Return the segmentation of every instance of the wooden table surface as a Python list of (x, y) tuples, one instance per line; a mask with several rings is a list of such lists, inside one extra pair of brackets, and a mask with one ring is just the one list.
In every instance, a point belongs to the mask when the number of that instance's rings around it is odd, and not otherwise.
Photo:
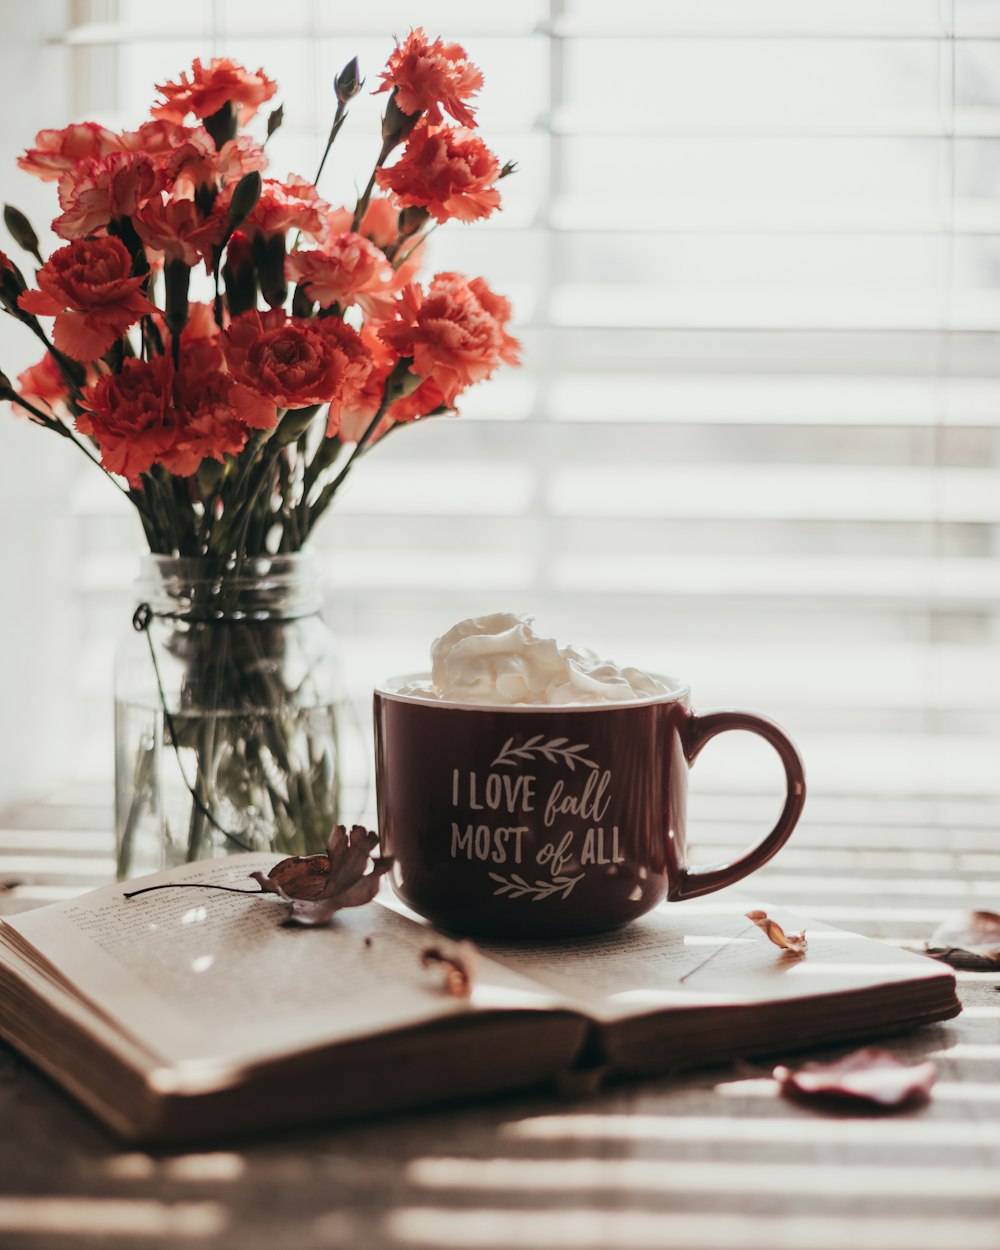
[[(192, 1153), (124, 1150), (65, 1095), (8, 1049), (0, 1046), (0, 1241), (3, 1248), (121, 1247), (179, 1248), (401, 1250), (559, 1250), (1000, 1250), (1000, 975), (959, 973), (962, 1016), (886, 1043), (904, 1058), (934, 1057), (940, 1077), (931, 1103), (897, 1115), (820, 1114), (777, 1097), (766, 1064), (622, 1086), (579, 1101), (535, 1096), (218, 1145)], [(822, 920), (916, 949), (947, 912), (972, 906), (1000, 909), (1000, 809), (979, 800), (811, 798), (804, 824), (778, 859), (755, 879), (754, 893)], [(85, 792), (65, 793), (49, 802), (6, 812), (0, 820), (0, 878), (4, 911), (18, 910), (103, 883), (111, 874), (110, 812)], [(771, 812), (760, 799), (719, 798), (700, 804), (701, 858), (740, 846)]]

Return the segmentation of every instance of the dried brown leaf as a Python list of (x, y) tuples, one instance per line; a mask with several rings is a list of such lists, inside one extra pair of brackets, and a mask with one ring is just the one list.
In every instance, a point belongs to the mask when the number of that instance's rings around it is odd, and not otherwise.
[(889, 1052), (869, 1046), (829, 1063), (810, 1062), (795, 1072), (783, 1066), (775, 1067), (773, 1075), (784, 1095), (806, 1099), (831, 1100), (847, 1099), (870, 1104), (882, 1108), (898, 1108), (927, 1099), (936, 1079), (936, 1067), (930, 1060), (914, 1065), (904, 1063)]
[(996, 971), (1000, 966), (1000, 914), (983, 909), (952, 914), (937, 928), (926, 944), (926, 953), (958, 968), (981, 971)]
[(807, 948), (806, 932), (786, 934), (780, 924), (768, 917), (767, 913), (761, 910), (753, 910), (745, 914), (747, 918), (759, 927), (773, 944), (784, 950), (796, 955), (805, 955)]
[(377, 834), (358, 825), (353, 826), (349, 836), (345, 826), (339, 824), (331, 832), (326, 853), (321, 855), (289, 857), (279, 862), (266, 875), (258, 871), (251, 874), (265, 892), (273, 893), (291, 904), (291, 912), (285, 923), (310, 927), (327, 924), (337, 911), (370, 902), (377, 894), (382, 877), (391, 866), (391, 859), (372, 857), (379, 841)]
[(423, 967), (428, 968), (433, 967), (441, 969), (443, 974), (442, 987), (447, 994), (459, 998), (468, 998), (471, 994), (478, 966), (479, 956), (478, 950), (470, 941), (455, 942), (425, 948), (421, 953), (421, 962)]

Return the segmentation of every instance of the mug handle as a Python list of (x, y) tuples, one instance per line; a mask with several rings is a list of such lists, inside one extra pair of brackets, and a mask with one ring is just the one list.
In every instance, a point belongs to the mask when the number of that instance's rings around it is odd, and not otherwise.
[(787, 786), (785, 804), (775, 826), (761, 841), (731, 862), (700, 868), (681, 867), (677, 886), (670, 896), (674, 900), (693, 898), (725, 887), (743, 878), (770, 860), (787, 840), (798, 822), (805, 802), (805, 779), (803, 763), (793, 743), (775, 723), (764, 717), (746, 711), (725, 710), (689, 715), (683, 735), (683, 746), (688, 763), (693, 764), (702, 749), (712, 738), (728, 730), (743, 730), (757, 734), (771, 744), (780, 756), (784, 768)]

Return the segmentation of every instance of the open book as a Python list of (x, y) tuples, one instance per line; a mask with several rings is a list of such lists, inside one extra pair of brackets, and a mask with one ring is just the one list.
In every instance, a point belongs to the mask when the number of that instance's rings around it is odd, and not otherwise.
[[(470, 999), (451, 998), (419, 956), (438, 936), (386, 900), (339, 913), (328, 929), (281, 928), (288, 907), (275, 898), (195, 889), (163, 889), (126, 901), (129, 882), (13, 917), (0, 924), (0, 1033), (122, 1136), (137, 1141), (173, 1140), (382, 1111), (544, 1084), (581, 1068), (636, 1075), (852, 1039), (952, 1016), (959, 1011), (953, 974), (931, 960), (821, 925), (808, 925), (809, 953), (793, 959), (767, 941), (731, 898), (666, 905), (622, 931), (578, 941), (486, 948)], [(141, 883), (197, 881), (252, 888), (247, 873), (272, 866), (275, 856), (248, 855), (184, 866)], [(780, 923), (802, 927), (778, 911)]]

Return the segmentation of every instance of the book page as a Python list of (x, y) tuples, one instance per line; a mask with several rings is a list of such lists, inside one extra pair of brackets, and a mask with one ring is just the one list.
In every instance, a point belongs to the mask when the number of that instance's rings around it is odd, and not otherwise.
[(668, 1009), (717, 1005), (751, 1004), (847, 991), (882, 984), (952, 975), (949, 969), (880, 942), (814, 922), (804, 922), (779, 907), (767, 911), (788, 932), (807, 930), (808, 950), (797, 957), (775, 946), (743, 913), (755, 904), (729, 896), (728, 902), (667, 903), (619, 931), (572, 941), (541, 941), (516, 947), (488, 943), (483, 948), (491, 958), (575, 1000), (594, 1020), (611, 1021)]
[(557, 1003), (557, 995), (513, 971), (484, 962), (470, 1000), (459, 1000), (442, 992), (440, 972), (421, 968), (420, 952), (435, 941), (434, 932), (378, 904), (342, 910), (328, 928), (282, 928), (289, 907), (272, 895), (231, 893), (193, 888), (156, 890), (128, 900), (123, 893), (149, 884), (199, 882), (255, 889), (247, 874), (254, 869), (268, 870), (277, 860), (275, 855), (240, 856), (196, 863), (150, 878), (112, 886), (6, 920), (77, 992), (150, 1051), (169, 1063), (209, 1060), (235, 1066), (314, 1045), (366, 1036), (477, 1010), (546, 1008)]

